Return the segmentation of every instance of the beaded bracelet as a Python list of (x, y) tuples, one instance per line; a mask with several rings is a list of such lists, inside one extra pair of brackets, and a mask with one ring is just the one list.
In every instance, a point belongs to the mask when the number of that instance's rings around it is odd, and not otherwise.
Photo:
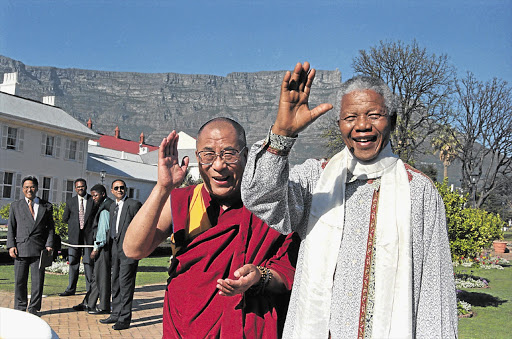
[(257, 266), (258, 270), (259, 270), (261, 275), (260, 279), (257, 284), (255, 284), (248, 289), (247, 292), (248, 294), (253, 296), (263, 294), (264, 291), (270, 282), (273, 276), (272, 272), (268, 268), (260, 266)]

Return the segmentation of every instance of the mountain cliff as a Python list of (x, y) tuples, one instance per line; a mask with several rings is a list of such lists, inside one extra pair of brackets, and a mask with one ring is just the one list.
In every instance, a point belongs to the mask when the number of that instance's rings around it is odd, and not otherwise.
[[(141, 131), (145, 135), (147, 143), (158, 145), (162, 138), (172, 130), (183, 131), (194, 136), (201, 125), (213, 117), (222, 116), (233, 118), (245, 127), (249, 144), (264, 137), (276, 116), (280, 86), (284, 71), (265, 71), (253, 73), (231, 73), (226, 76), (204, 75), (192, 75), (172, 73), (150, 73), (115, 72), (49, 67), (31, 66), (0, 55), (0, 78), (5, 73), (18, 72), (17, 95), (42, 102), (42, 96), (55, 95), (55, 106), (60, 107), (85, 125), (90, 117), (93, 123), (93, 130), (100, 133), (113, 135), (115, 127), (119, 126), (122, 138), (138, 140)], [(296, 163), (310, 157), (327, 157), (327, 151), (319, 134), (321, 123), (317, 122), (302, 133), (292, 155), (292, 162)], [(337, 90), (341, 83), (341, 72), (336, 71), (318, 71), (310, 100), (311, 107), (323, 102), (336, 103)]]

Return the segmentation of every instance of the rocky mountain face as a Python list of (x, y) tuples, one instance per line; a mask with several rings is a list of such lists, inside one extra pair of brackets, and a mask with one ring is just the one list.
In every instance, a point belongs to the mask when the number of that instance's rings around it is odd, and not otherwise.
[[(5, 73), (18, 72), (17, 95), (42, 102), (42, 96), (55, 95), (55, 106), (60, 107), (85, 125), (90, 117), (93, 123), (93, 131), (113, 136), (115, 127), (119, 126), (122, 139), (138, 140), (142, 131), (145, 135), (147, 143), (157, 145), (171, 130), (184, 131), (194, 137), (202, 124), (212, 118), (222, 116), (233, 118), (245, 127), (249, 144), (264, 137), (276, 116), (280, 86), (284, 71), (267, 71), (252, 73), (230, 73), (226, 77), (210, 75), (193, 75), (170, 73), (149, 74), (145, 73), (115, 72), (32, 66), (0, 55), (0, 78)], [(321, 158), (327, 156), (327, 150), (320, 135), (322, 121), (318, 121), (302, 133), (292, 155), (292, 162), (297, 163), (311, 157)], [(341, 72), (336, 71), (318, 71), (310, 100), (311, 107), (324, 102), (335, 104), (337, 100), (337, 90), (341, 83)], [(328, 118), (322, 117), (324, 123)]]

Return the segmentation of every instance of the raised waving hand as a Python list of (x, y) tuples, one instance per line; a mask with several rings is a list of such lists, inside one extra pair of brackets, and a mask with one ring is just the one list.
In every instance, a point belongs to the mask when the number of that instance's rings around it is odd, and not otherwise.
[(320, 116), (330, 110), (333, 106), (327, 103), (323, 103), (312, 109), (309, 108), (309, 97), (313, 81), (316, 73), (315, 69), (311, 69), (308, 61), (303, 64), (297, 63), (292, 73), (288, 70), (283, 78), (281, 89), (279, 105), (277, 117), (272, 129), (273, 133), (286, 136), (295, 137)]
[(178, 145), (179, 135), (173, 130), (166, 138), (165, 137), (160, 145), (158, 156), (158, 177), (157, 184), (158, 184), (164, 187), (169, 191), (179, 186), (185, 178), (189, 162), (189, 157), (184, 157), (180, 165), (179, 160), (177, 147)]

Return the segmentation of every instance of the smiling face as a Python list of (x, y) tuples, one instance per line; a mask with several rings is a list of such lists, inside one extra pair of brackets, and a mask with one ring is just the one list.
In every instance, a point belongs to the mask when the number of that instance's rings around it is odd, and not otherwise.
[(27, 180), (23, 183), (23, 187), (22, 188), (24, 196), (28, 199), (32, 201), (36, 196), (36, 194), (38, 190), (38, 188), (33, 181), (29, 180)]
[(84, 198), (87, 193), (87, 186), (85, 182), (83, 181), (77, 181), (75, 184), (75, 190), (78, 195)]
[[(240, 155), (238, 162), (231, 164), (227, 164), (218, 155), (211, 165), (199, 165), (199, 171), (206, 187), (210, 194), (219, 201), (223, 207), (228, 207), (240, 200), (240, 186), (242, 177), (246, 162), (247, 149), (245, 149)], [(239, 145), (237, 132), (231, 124), (223, 121), (217, 121), (206, 125), (197, 138), (197, 152), (204, 151), (212, 151), (218, 154), (222, 151), (234, 150), (238, 151), (242, 149), (245, 145)]]
[(389, 117), (386, 111), (383, 97), (379, 94), (372, 90), (357, 90), (344, 95), (342, 99), (339, 126), (343, 140), (354, 156), (358, 159), (364, 161), (369, 161), (375, 158), (388, 143), (395, 123), (395, 117)]

